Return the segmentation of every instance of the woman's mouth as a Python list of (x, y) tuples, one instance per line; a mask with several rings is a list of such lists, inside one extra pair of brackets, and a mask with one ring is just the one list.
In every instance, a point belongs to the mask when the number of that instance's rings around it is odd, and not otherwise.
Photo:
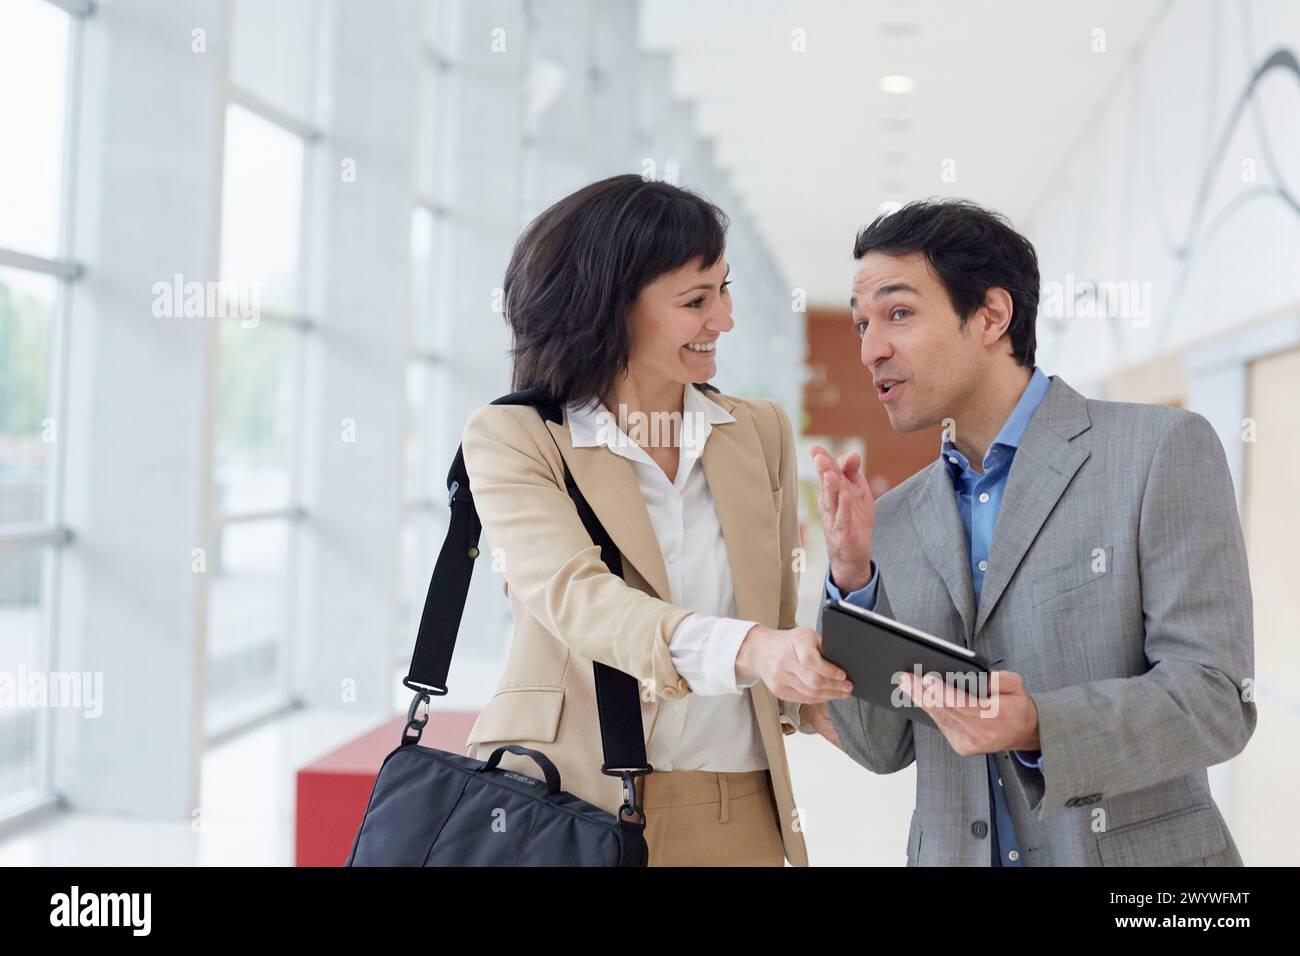
[(716, 346), (716, 342), (709, 342), (707, 343), (689, 343), (682, 347), (688, 351), (697, 354), (710, 355), (714, 354)]

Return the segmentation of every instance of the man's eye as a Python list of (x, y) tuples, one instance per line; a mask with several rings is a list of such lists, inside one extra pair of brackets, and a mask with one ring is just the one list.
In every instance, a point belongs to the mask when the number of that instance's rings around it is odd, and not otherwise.
[(855, 323), (855, 328), (860, 337), (864, 335), (868, 324), (865, 320), (860, 320)]
[(905, 316), (911, 314), (909, 310), (903, 307), (899, 307), (891, 310), (890, 314), (891, 318), (896, 318), (900, 312)]

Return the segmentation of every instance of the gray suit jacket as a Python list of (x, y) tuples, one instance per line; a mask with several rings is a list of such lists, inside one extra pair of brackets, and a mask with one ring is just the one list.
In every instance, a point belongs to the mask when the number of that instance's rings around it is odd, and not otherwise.
[[(1242, 532), (1224, 450), (1208, 422), (1196, 413), (1160, 406), (1086, 400), (1055, 375), (1015, 454), (997, 520), (979, 606), (975, 606), (966, 539), (951, 482), (939, 460), (879, 498), (872, 553), (879, 573), (876, 611), (978, 651), (1021, 675), (1038, 708), (1043, 771), (1025, 767), (1008, 752), (996, 755), (1026, 865), (1241, 865), (1241, 858), (1208, 787), (1206, 768), (1241, 752), (1258, 719), (1249, 686), (1253, 670), (1252, 601)], [(831, 717), (847, 753), (877, 774), (917, 764), (917, 795), (906, 850), (908, 865), (989, 865), (991, 814), (985, 756), (959, 756), (936, 729), (907, 720), (901, 712), (852, 699), (830, 703)]]

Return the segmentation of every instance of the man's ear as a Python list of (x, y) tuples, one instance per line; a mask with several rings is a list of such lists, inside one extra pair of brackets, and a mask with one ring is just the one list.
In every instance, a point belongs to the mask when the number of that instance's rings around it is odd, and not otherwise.
[(1009, 293), (1004, 288), (994, 287), (987, 290), (984, 304), (979, 313), (981, 323), (979, 327), (983, 343), (987, 348), (1000, 340), (1007, 333), (1014, 310), (1014, 303)]

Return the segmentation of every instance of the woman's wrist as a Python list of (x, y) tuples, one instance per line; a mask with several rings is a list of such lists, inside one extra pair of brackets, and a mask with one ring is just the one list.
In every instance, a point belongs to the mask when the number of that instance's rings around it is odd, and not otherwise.
[(740, 645), (736, 657), (735, 669), (738, 682), (761, 677), (760, 663), (771, 629), (757, 623), (747, 632)]

